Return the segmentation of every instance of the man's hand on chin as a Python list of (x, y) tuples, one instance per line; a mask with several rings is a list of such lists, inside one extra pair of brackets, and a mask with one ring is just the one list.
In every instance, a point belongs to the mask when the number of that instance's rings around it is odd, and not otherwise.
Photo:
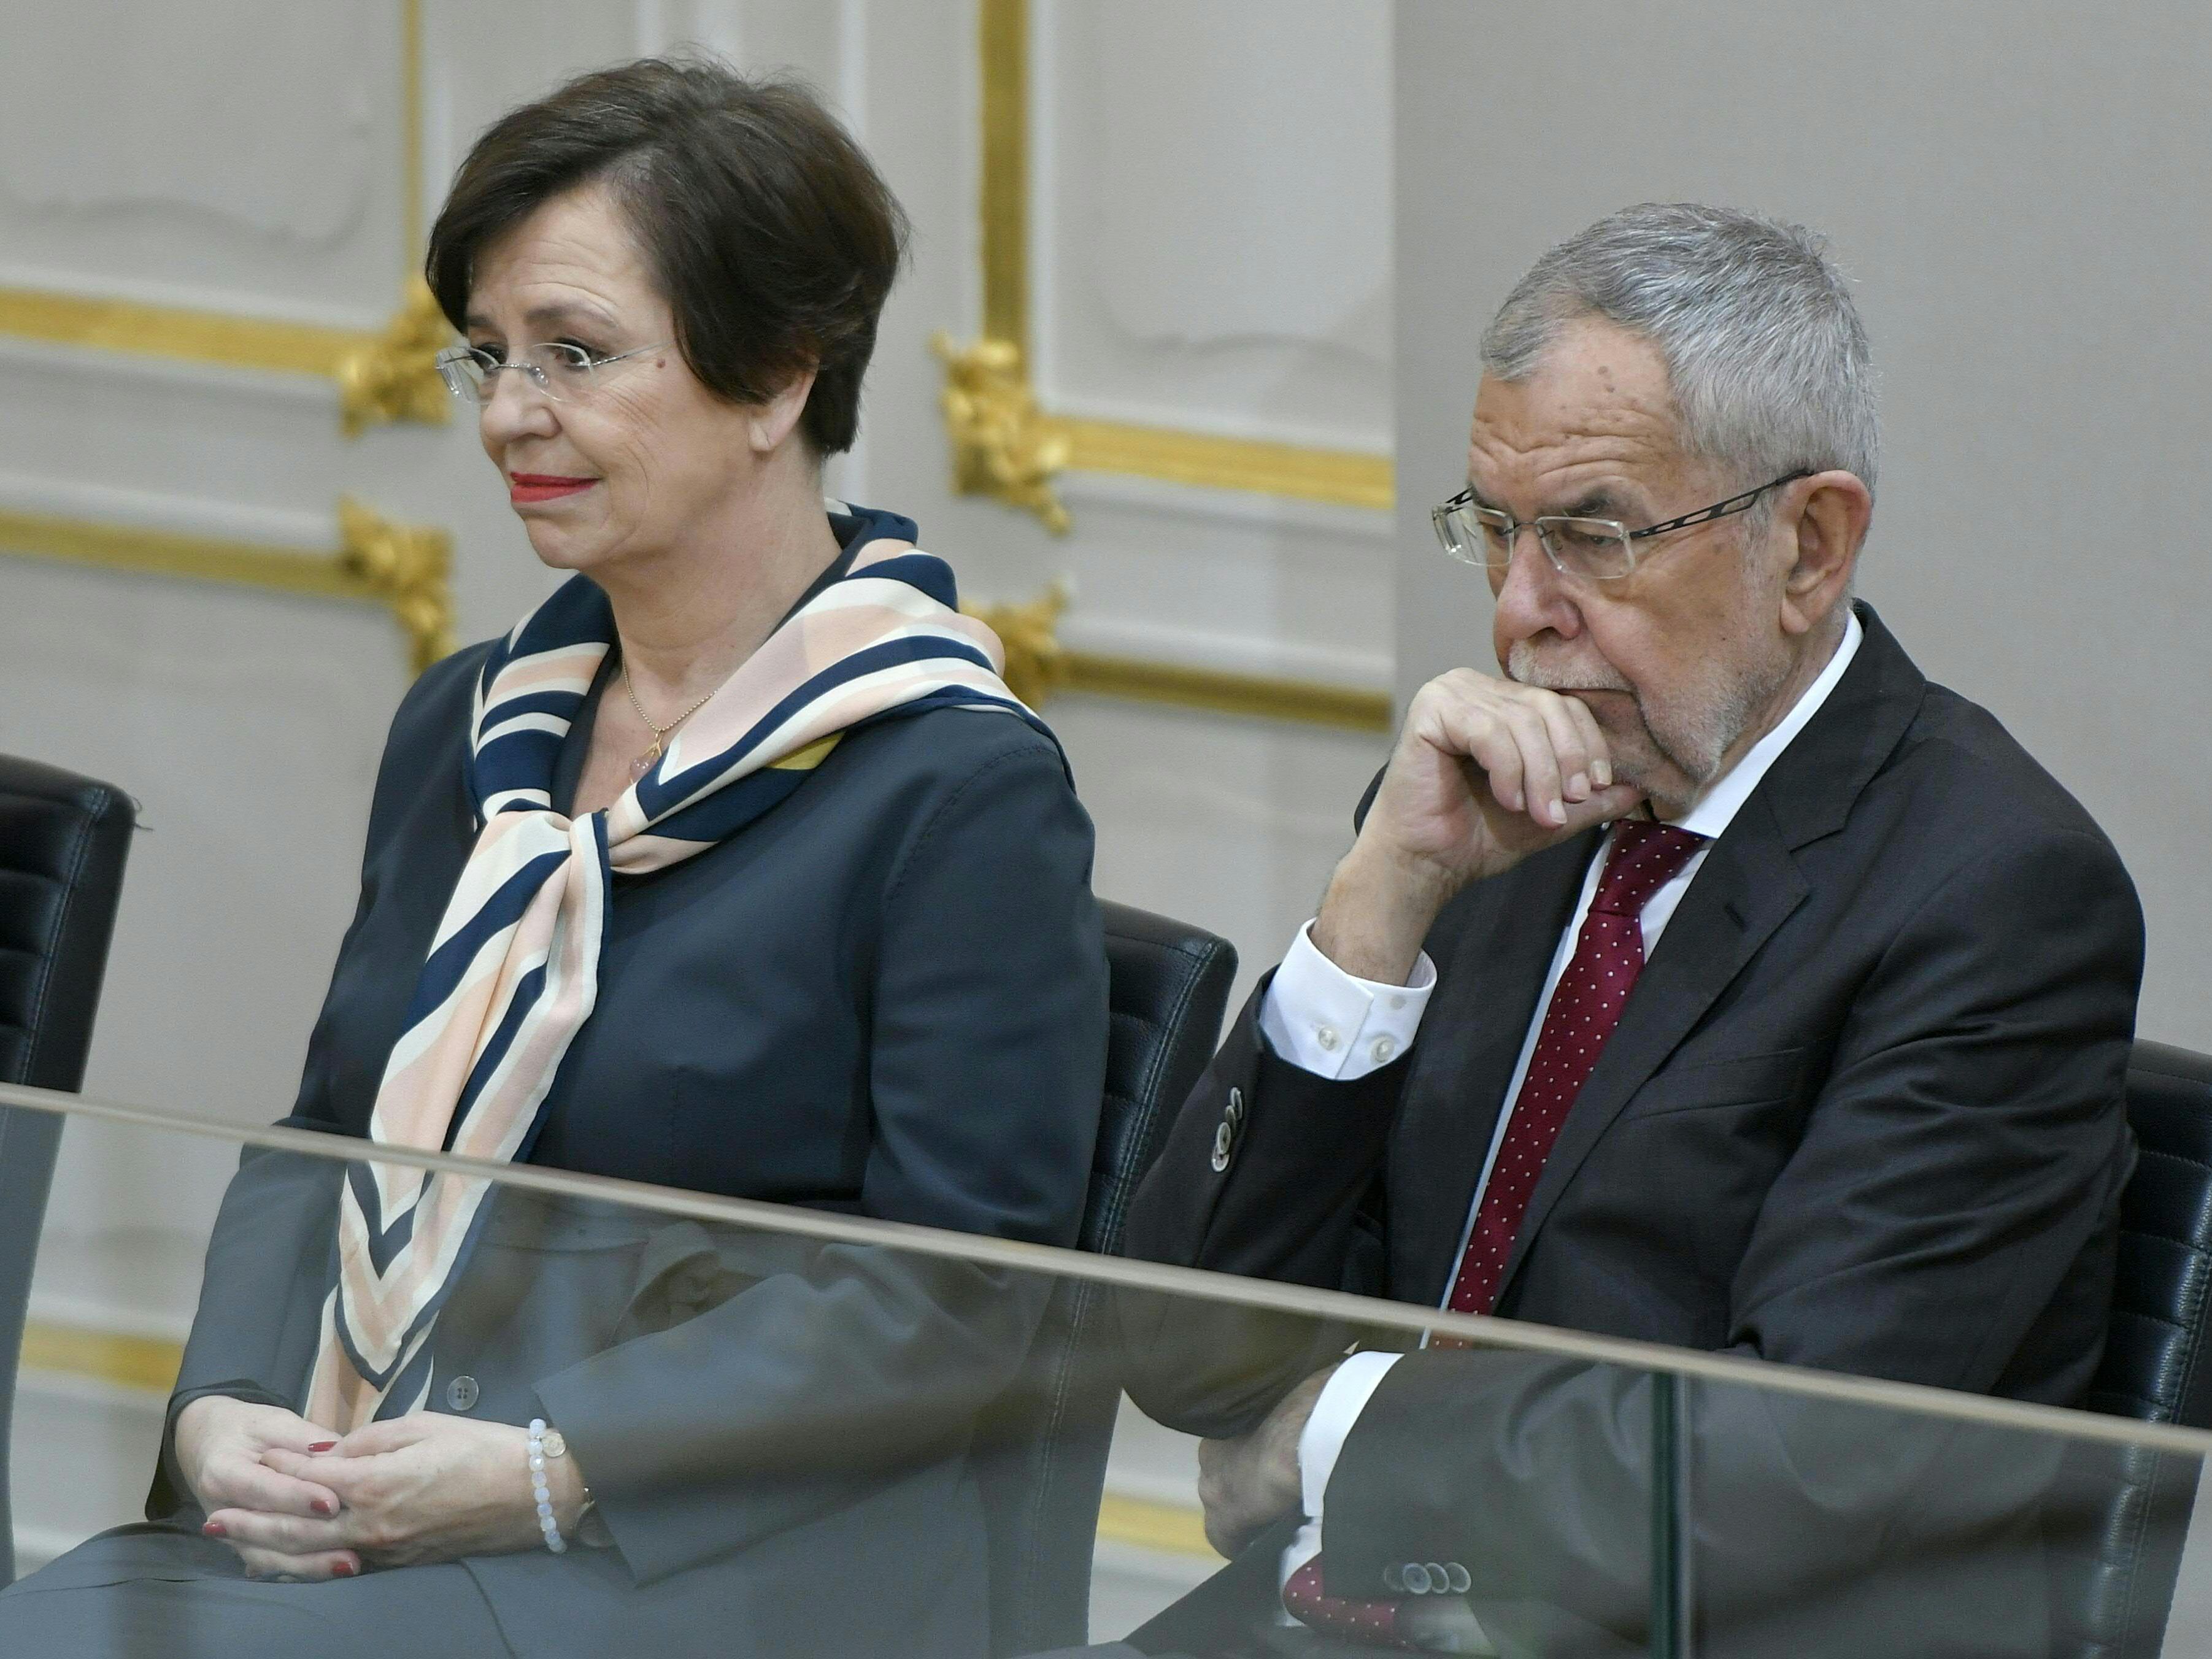
[(1500, 875), (1534, 852), (1631, 811), (1644, 799), (1639, 789), (1617, 780), (1604, 733), (1587, 705), (1570, 696), (1462, 668), (1434, 679), (1414, 697), (1359, 836), (1333, 876), (1311, 935), (1316, 947), (1347, 974), (1377, 982), (1406, 984), (1430, 927), (1451, 897), (1468, 884)]
[(1203, 1441), (1199, 1447), (1200, 1488), (1208, 1540), (1224, 1558), (1234, 1559), (1257, 1535), (1282, 1516), (1297, 1510), (1302, 1501), (1299, 1444), (1315, 1404), (1336, 1367), (1332, 1366), (1309, 1377), (1283, 1398), (1255, 1431), (1237, 1438)]

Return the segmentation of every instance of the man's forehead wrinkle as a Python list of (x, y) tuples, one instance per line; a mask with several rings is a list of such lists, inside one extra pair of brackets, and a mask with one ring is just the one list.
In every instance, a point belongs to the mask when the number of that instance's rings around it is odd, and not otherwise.
[(1487, 434), (1478, 422), (1470, 444), (1469, 476), (1478, 495), (1497, 505), (1499, 494), (1524, 494), (1540, 501), (1540, 510), (1549, 510), (1604, 488), (1615, 496), (1642, 481), (1655, 482), (1679, 459), (1671, 443), (1648, 431), (1556, 433), (1522, 447), (1500, 434)]

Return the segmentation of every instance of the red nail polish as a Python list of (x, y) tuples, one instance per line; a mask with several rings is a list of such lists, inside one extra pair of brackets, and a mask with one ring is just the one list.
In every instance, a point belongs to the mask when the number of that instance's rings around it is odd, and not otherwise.
[(357, 1575), (357, 1568), (349, 1562), (341, 1561), (335, 1564), (332, 1570), (334, 1576), (341, 1577), (350, 1577)]
[(307, 1449), (310, 1453), (319, 1453), (333, 1449), (337, 1443), (337, 1440), (327, 1440), (313, 1443)]
[(202, 1529), (204, 1535), (218, 1538), (227, 1537), (227, 1529), (219, 1522), (210, 1519), (204, 1522)]
[(327, 1500), (317, 1499), (313, 1501), (311, 1506), (316, 1514), (326, 1516), (335, 1514), (335, 1506)]

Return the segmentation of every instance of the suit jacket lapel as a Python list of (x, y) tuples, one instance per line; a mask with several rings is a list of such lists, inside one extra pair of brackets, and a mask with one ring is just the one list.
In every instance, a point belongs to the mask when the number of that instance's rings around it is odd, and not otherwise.
[(1434, 1304), (1455, 1267), (1455, 1254), (1509, 1084), (1561, 932), (1570, 918), (1600, 834), (1593, 831), (1530, 859), (1513, 872), (1467, 895), (1463, 913), (1438, 963), (1440, 983), (1424, 1019), (1416, 1057), (1392, 1141), (1389, 1175), (1390, 1294), (1398, 1299)]
[(1502, 1303), (1540, 1228), (1597, 1141), (1809, 890), (1793, 857), (1794, 850), (1841, 828), (1860, 793), (1901, 739), (1924, 696), (1927, 684), (1869, 605), (1856, 606), (1865, 635), (1858, 653), (1825, 704), (1782, 754), (1706, 857), (1639, 978), (1614, 1033), (1566, 1119), (1533, 1193), (1499, 1290)]

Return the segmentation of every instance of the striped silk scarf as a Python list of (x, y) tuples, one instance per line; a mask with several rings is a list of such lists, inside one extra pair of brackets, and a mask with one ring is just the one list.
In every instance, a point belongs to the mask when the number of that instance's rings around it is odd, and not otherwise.
[[(593, 1007), (611, 875), (653, 872), (704, 852), (750, 823), (797, 789), (847, 732), (872, 721), (945, 707), (1010, 712), (1045, 729), (1003, 684), (1000, 643), (984, 624), (958, 614), (950, 567), (912, 546), (910, 521), (830, 503), (831, 512), (861, 518), (866, 541), (846, 571), (799, 608), (671, 738), (660, 759), (610, 808), (571, 819), (552, 810), (551, 790), (557, 756), (614, 640), (613, 613), (602, 590), (580, 575), (564, 584), (490, 653), (477, 679), (467, 775), (480, 831), (435, 934), (372, 1109), (370, 1141), (506, 1162), (528, 1156), (562, 1055)], [(337, 1281), (325, 1302), (319, 1346), (303, 1412), (312, 1423), (340, 1431), (422, 1408), (430, 1389), (435, 1318), (465, 1261), (491, 1182), (355, 1161), (339, 1195)]]

